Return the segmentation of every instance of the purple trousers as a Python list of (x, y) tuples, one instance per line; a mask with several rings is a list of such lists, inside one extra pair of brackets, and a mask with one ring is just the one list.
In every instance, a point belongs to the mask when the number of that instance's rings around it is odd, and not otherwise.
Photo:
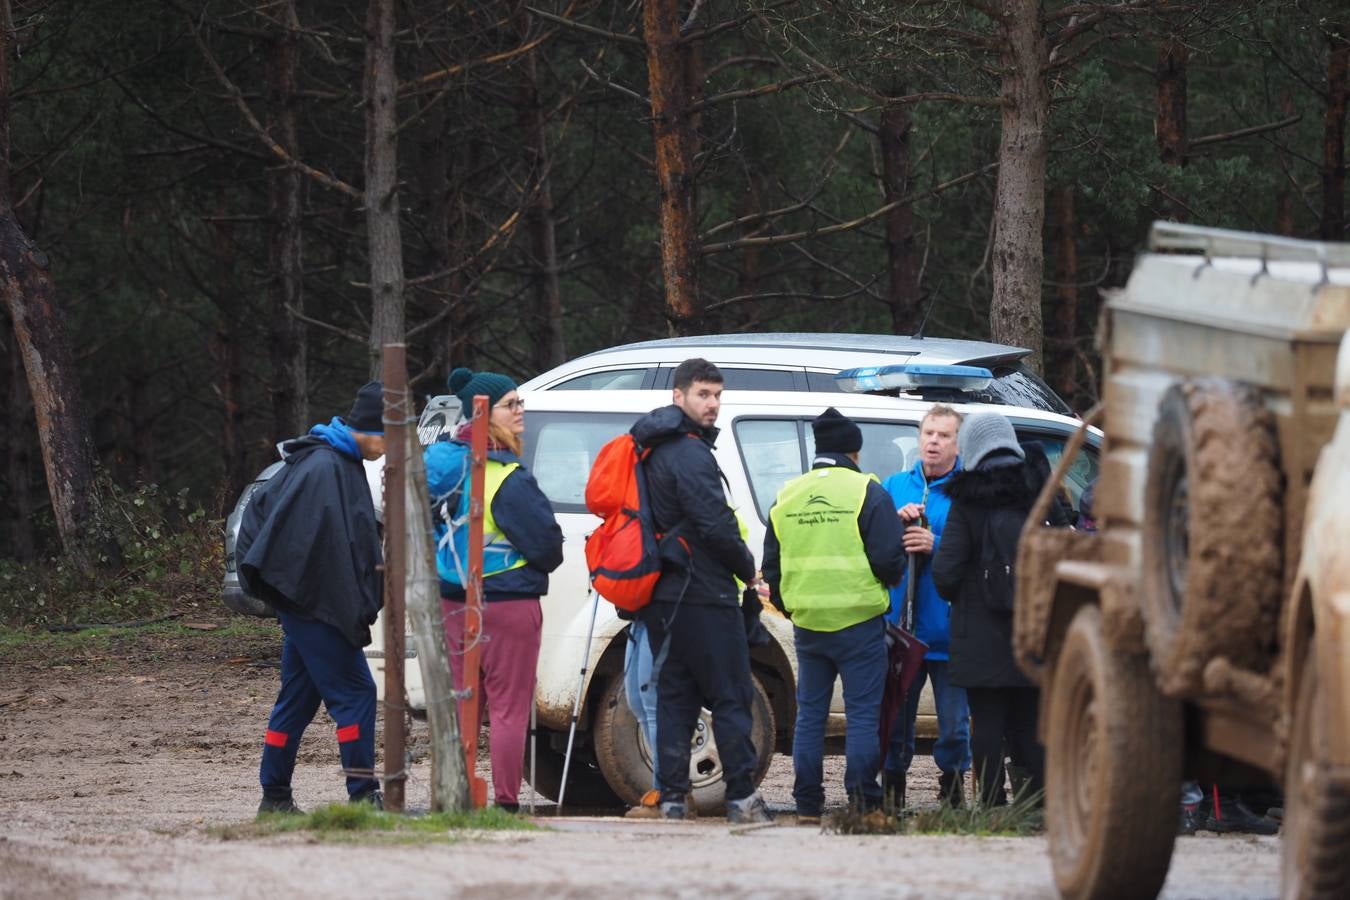
[[(538, 598), (494, 600), (483, 604), (480, 652), (480, 675), (481, 695), (489, 720), (489, 747), (494, 799), (497, 804), (516, 804), (524, 770), (525, 749), (536, 678), (536, 667), (541, 641), (542, 614)], [(466, 603), (442, 598), (447, 643), (455, 688), (462, 691)], [(461, 721), (461, 730), (468, 730), (472, 725)]]

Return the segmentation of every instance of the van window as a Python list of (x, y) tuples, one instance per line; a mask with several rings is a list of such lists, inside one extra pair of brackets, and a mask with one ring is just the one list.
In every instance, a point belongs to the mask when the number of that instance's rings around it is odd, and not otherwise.
[[(803, 389), (797, 382), (798, 372), (794, 370), (719, 365), (718, 367), (724, 378), (724, 390), (791, 391)], [(674, 366), (664, 366), (659, 373), (654, 388), (673, 387)]]
[[(862, 472), (874, 474), (883, 481), (891, 475), (911, 467), (917, 459), (918, 427), (916, 423), (855, 421), (863, 435), (863, 445), (859, 455), (859, 468)], [(805, 430), (808, 458), (814, 458), (815, 449), (813, 433), (807, 421)]]
[[(1099, 471), (1099, 451), (1086, 443), (1081, 449), (1066, 474), (1063, 485), (1068, 494), (1075, 512), (1079, 509), (1081, 495), (1088, 485), (1097, 478)], [(1059, 434), (1029, 429), (1017, 428), (1020, 443), (1038, 442), (1044, 450), (1052, 471), (1058, 464), (1063, 455), (1064, 448), (1072, 437), (1072, 433)]]
[(638, 418), (638, 414), (531, 412), (527, 417), (527, 428), (525, 436), (525, 462), (556, 512), (587, 512), (584, 499), (586, 482), (595, 457), (606, 442), (629, 430)]
[(642, 388), (649, 369), (645, 368), (619, 369), (588, 373), (574, 377), (551, 387), (550, 390), (636, 390)]
[(734, 424), (736, 441), (752, 491), (756, 509), (761, 521), (767, 522), (768, 512), (784, 484), (805, 471), (800, 435), (800, 422), (796, 419), (739, 419)]

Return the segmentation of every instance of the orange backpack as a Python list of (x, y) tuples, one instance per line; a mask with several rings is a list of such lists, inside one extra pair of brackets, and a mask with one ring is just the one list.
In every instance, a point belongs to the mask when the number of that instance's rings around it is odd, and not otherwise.
[(588, 537), (586, 543), (586, 557), (593, 589), (621, 610), (632, 613), (646, 606), (661, 575), (660, 536), (656, 533), (650, 510), (644, 461), (651, 449), (639, 446), (631, 434), (623, 434), (606, 443), (598, 453), (588, 478), (585, 495), (587, 509), (604, 520)]

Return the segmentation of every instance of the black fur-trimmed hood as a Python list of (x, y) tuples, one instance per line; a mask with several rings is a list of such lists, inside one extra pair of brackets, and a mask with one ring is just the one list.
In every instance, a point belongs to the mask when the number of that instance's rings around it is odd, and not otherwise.
[(1022, 445), (1027, 458), (1008, 464), (981, 467), (971, 470), (962, 470), (955, 473), (944, 483), (936, 487), (954, 500), (989, 508), (1010, 506), (1031, 507), (1049, 475), (1049, 463), (1043, 449), (1037, 444)]

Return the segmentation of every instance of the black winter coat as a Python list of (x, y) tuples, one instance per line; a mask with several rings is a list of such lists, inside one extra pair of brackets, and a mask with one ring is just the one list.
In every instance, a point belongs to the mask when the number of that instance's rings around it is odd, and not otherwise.
[(357, 649), (370, 643), (370, 629), (383, 603), (382, 549), (368, 483), (362, 461), (337, 450), (318, 437), (306, 436), (284, 445), (285, 465), (253, 494), (243, 514), (236, 544), (240, 580), (246, 590), (279, 610), (334, 626)]
[[(1021, 529), (1050, 471), (1043, 451), (1036, 445), (1027, 445), (1025, 462), (1010, 454), (987, 457), (976, 469), (957, 472), (941, 488), (953, 501), (931, 570), (938, 593), (952, 604), (949, 674), (953, 684), (965, 688), (1024, 687), (1033, 685), (1014, 663), (1012, 644), (1012, 608), (994, 608), (987, 602), (981, 558), (986, 533), (996, 542), (1006, 560), (1015, 561)], [(1050, 525), (1066, 525), (1067, 521), (1058, 505), (1051, 510)]]
[(662, 575), (653, 592), (653, 602), (675, 603), (683, 592), (683, 604), (740, 607), (740, 595), (732, 575), (749, 585), (756, 575), (754, 557), (740, 536), (738, 524), (723, 489), (722, 477), (712, 452), (719, 430), (714, 427), (703, 429), (674, 404), (652, 411), (634, 424), (630, 434), (642, 445), (653, 448), (645, 463), (652, 514), (657, 533), (680, 536), (688, 548), (688, 553), (668, 537), (664, 542)]

